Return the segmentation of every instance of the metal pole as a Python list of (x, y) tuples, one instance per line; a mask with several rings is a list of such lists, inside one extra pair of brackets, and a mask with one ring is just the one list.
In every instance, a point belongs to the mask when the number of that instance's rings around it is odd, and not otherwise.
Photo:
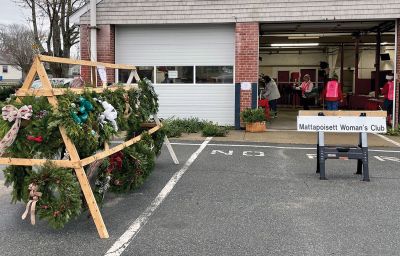
[(375, 98), (379, 98), (379, 94), (380, 76), (380, 62), (381, 44), (381, 35), (380, 28), (378, 28), (376, 36), (376, 50), (375, 69)]
[(354, 82), (354, 86), (356, 89), (358, 85), (359, 73), (359, 43), (360, 39), (358, 35), (356, 38), (355, 45), (355, 69), (354, 73), (355, 77)]
[(342, 42), (341, 47), (341, 59), (340, 66), (341, 64), (340, 69), (340, 83), (342, 87), (342, 91), (343, 93), (344, 77), (344, 45)]
[(397, 90), (398, 90), (397, 85), (398, 80), (397, 77), (397, 62), (399, 57), (398, 54), (398, 38), (399, 34), (398, 27), (398, 19), (396, 19), (395, 22), (395, 45), (394, 64), (394, 89), (393, 106), (392, 111), (393, 109), (392, 118), (392, 129), (394, 129), (397, 127), (398, 123), (398, 117), (395, 115), (398, 113), (396, 104), (398, 104), (398, 98), (395, 97), (399, 95), (400, 94), (396, 94)]
[(90, 38), (91, 46), (90, 44), (91, 55), (91, 57), (90, 55), (92, 61), (97, 61), (97, 30), (96, 25), (97, 27), (96, 12), (96, 0), (90, 0), (90, 32), (91, 30)]

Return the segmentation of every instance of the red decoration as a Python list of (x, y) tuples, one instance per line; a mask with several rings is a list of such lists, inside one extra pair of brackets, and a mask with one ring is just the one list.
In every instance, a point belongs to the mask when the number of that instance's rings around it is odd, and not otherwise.
[(39, 137), (29, 136), (31, 135), (27, 136), (27, 139), (31, 141), (34, 141), (38, 143), (42, 143), (43, 139), (42, 136), (37, 136)]
[(111, 173), (113, 171), (117, 168), (117, 169), (121, 169), (122, 167), (122, 161), (123, 157), (124, 157), (122, 152), (117, 152), (109, 157), (109, 161), (110, 163), (106, 171), (107, 173)]

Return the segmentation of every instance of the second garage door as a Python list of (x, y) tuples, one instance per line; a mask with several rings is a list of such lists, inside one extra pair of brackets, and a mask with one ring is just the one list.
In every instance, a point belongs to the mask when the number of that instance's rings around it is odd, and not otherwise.
[[(234, 101), (235, 97), (234, 82), (235, 40), (234, 25), (171, 25), (149, 26), (116, 26), (115, 53), (117, 63), (132, 64), (138, 66), (141, 77), (145, 76), (152, 80), (159, 95), (160, 108), (159, 115), (164, 118), (175, 117), (184, 118), (189, 116), (216, 122), (222, 125), (234, 125)], [(119, 74), (120, 78), (124, 74)]]

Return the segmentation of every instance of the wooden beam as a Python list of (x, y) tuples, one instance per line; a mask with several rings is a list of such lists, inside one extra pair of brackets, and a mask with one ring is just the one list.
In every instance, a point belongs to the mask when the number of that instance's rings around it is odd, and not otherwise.
[(58, 63), (74, 65), (90, 66), (94, 67), (101, 66), (108, 68), (115, 69), (120, 69), (135, 70), (136, 68), (135, 66), (131, 65), (119, 64), (105, 63), (101, 62), (97, 62), (82, 60), (73, 59), (56, 57), (42, 55), (38, 55), (39, 60), (43, 62), (47, 62)]
[(29, 71), (21, 88), (19, 89), (29, 89), (34, 81), (37, 73), (37, 63), (39, 62), (38, 57), (35, 57), (32, 65)]
[[(85, 166), (94, 162), (98, 160), (100, 160), (124, 149), (125, 148), (130, 146), (140, 141), (143, 135), (139, 135), (125, 142), (107, 150), (96, 154), (90, 157), (85, 158), (81, 160), (81, 166)], [(148, 131), (149, 135), (155, 132), (161, 128), (161, 125), (158, 125)]]
[(38, 159), (17, 158), (7, 158), (1, 157), (0, 160), (0, 164), (8, 165), (25, 166), (43, 165), (47, 162), (50, 162), (55, 165), (59, 167), (66, 168), (76, 168), (80, 166), (80, 162), (78, 161), (72, 162), (74, 161), (66, 160), (58, 160)]
[(386, 111), (364, 111), (360, 110), (354, 111), (340, 111), (316, 110), (300, 110), (298, 115), (301, 116), (318, 116), (318, 114), (322, 112), (325, 116), (352, 116), (357, 117), (361, 115), (361, 113), (365, 113), (369, 117), (386, 117), (387, 115)]
[(36, 89), (19, 89), (16, 94), (18, 96), (57, 96), (66, 94), (67, 91), (70, 91), (76, 94), (82, 94), (86, 92), (86, 91), (100, 93), (104, 92), (106, 90), (115, 91), (119, 89), (129, 90), (132, 89), (138, 89), (138, 85), (136, 84), (132, 84), (130, 85), (114, 86), (110, 86), (106, 88), (97, 87), (97, 88), (90, 87), (78, 88), (65, 88), (43, 89), (44, 88)]
[[(99, 234), (100, 238), (108, 238), (109, 236), (108, 232), (105, 225), (98, 206), (96, 200), (94, 196), (84, 169), (83, 167), (79, 167), (74, 169), (79, 182), (90, 212)], [(69, 154), (72, 161), (80, 161), (79, 155), (74, 144), (67, 135), (64, 127), (60, 127), (60, 132), (64, 141), (67, 150)]]

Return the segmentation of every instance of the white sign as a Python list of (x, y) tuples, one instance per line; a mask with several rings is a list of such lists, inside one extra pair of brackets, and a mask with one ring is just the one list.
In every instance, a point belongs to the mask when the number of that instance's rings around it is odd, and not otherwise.
[(386, 117), (362, 117), (340, 116), (297, 116), (297, 130), (305, 132), (316, 132), (320, 131), (327, 132), (336, 132), (357, 133), (361, 132), (374, 133), (386, 133), (387, 130), (386, 125)]
[(105, 67), (101, 66), (98, 66), (97, 70), (100, 78), (102, 82), (103, 83), (107, 83), (107, 76)]
[(251, 90), (251, 83), (249, 82), (242, 82), (241, 85), (241, 90)]
[(178, 71), (174, 70), (169, 70), (168, 73), (168, 78), (174, 79), (178, 78)]

